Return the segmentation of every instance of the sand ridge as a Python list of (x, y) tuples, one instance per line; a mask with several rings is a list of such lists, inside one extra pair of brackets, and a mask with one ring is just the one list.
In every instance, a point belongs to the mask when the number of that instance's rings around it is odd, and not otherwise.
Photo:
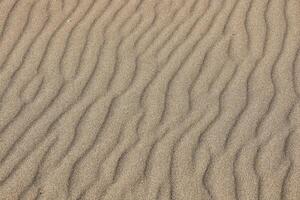
[(199, 200), (300, 200), (300, 1), (296, 0), (0, 0), (0, 200)]

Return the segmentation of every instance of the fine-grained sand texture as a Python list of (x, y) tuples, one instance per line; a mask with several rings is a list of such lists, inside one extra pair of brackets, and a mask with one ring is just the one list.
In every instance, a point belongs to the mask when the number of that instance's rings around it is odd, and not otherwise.
[(0, 200), (7, 200), (300, 200), (300, 0), (0, 0)]

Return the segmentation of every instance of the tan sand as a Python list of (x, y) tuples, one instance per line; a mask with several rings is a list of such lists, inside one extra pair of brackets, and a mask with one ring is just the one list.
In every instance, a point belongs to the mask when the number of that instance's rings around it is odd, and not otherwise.
[(300, 200), (300, 0), (0, 0), (0, 200), (210, 200)]

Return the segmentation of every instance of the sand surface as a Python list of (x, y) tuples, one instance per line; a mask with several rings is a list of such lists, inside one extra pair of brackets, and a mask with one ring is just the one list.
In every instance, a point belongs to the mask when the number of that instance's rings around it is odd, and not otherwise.
[(300, 0), (0, 0), (0, 200), (7, 200), (300, 200)]

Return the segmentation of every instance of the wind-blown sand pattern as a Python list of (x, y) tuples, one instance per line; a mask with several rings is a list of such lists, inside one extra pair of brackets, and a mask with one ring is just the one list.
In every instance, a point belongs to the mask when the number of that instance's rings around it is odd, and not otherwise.
[(216, 200), (300, 200), (300, 0), (0, 0), (0, 200)]

